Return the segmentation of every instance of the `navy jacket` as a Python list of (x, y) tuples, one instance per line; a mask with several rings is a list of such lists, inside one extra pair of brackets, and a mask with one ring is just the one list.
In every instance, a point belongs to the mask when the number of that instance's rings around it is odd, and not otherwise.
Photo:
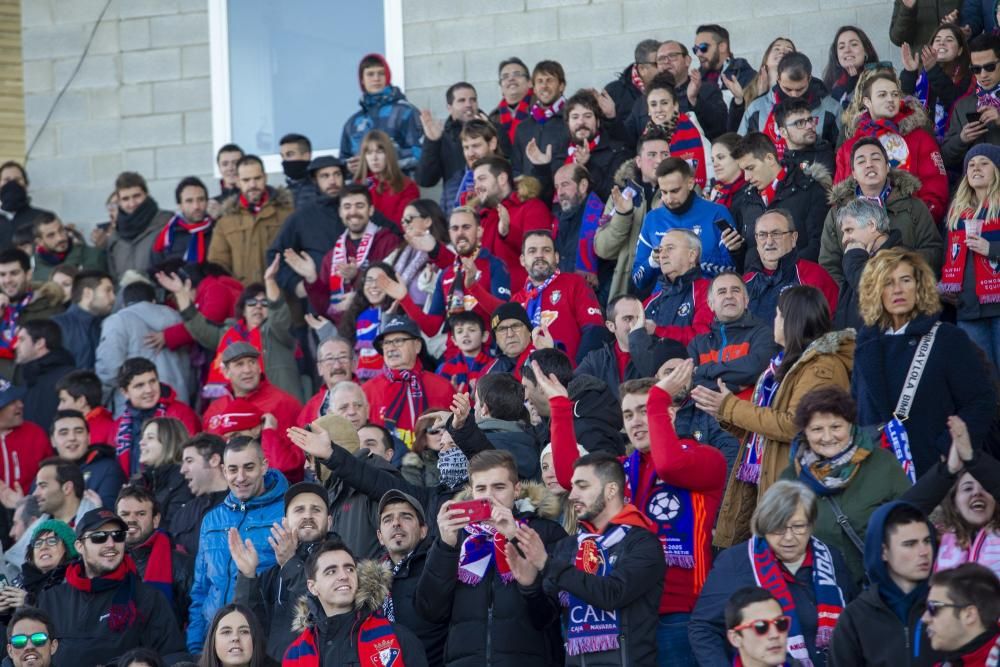
[(64, 348), (70, 352), (74, 359), (77, 368), (86, 369), (94, 368), (96, 360), (95, 355), (101, 334), (101, 322), (103, 318), (92, 315), (74, 303), (63, 312), (53, 316), (52, 320), (58, 324), (61, 330)]
[(59, 400), (55, 385), (63, 376), (76, 369), (72, 355), (63, 348), (57, 348), (40, 358), (17, 367), (17, 375), (21, 384), (27, 388), (27, 393), (24, 398), (24, 418), (48, 430), (58, 406)]

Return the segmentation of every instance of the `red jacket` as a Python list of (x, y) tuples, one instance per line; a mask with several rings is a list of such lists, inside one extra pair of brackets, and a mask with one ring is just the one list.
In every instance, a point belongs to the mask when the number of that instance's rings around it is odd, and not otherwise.
[(499, 234), (499, 217), (496, 209), (484, 208), (479, 211), (481, 218), (481, 226), (483, 230), (482, 245), (494, 255), (504, 262), (510, 274), (510, 284), (513, 292), (523, 286), (527, 279), (527, 274), (520, 264), (521, 246), (525, 231), (543, 229), (552, 232), (554, 225), (554, 219), (546, 204), (536, 197), (524, 198), (515, 190), (502, 203), (509, 213), (510, 219), (510, 230), (505, 238)]
[[(253, 403), (264, 414), (272, 414), (278, 422), (277, 429), (266, 429), (262, 431), (261, 438), (264, 454), (268, 461), (269, 466), (282, 472), (291, 484), (303, 479), (304, 472), (303, 467), (305, 459), (304, 453), (287, 438), (286, 432), (288, 428), (297, 425), (297, 419), (302, 407), (294, 397), (269, 383), (266, 379), (262, 378), (259, 387), (242, 398)], [(225, 413), (234, 398), (231, 394), (215, 399), (204, 412), (204, 419), (207, 424), (213, 416)]]
[(91, 445), (98, 444), (108, 444), (114, 446), (116, 433), (116, 421), (110, 412), (102, 406), (98, 406), (90, 411), (86, 416), (90, 437), (90, 441)]
[[(725, 488), (727, 474), (725, 457), (715, 447), (677, 436), (668, 410), (671, 404), (671, 396), (658, 387), (652, 387), (647, 400), (650, 447), (649, 455), (641, 455), (641, 466), (654, 465), (658, 479), (664, 483), (689, 490), (694, 508), (694, 534), (695, 568), (668, 567), (658, 613), (691, 613), (712, 564), (712, 531)], [(573, 406), (568, 398), (558, 397), (551, 400), (551, 427), (553, 463), (560, 486), (570, 490), (573, 464), (579, 456), (573, 426)]]
[(42, 428), (31, 422), (25, 421), (21, 425), (0, 435), (0, 478), (4, 483), (13, 488), (15, 483), (19, 484), (22, 491), (28, 493), (36, 475), (41, 461), (55, 455), (47, 434)]
[[(390, 429), (399, 440), (409, 448), (413, 443), (415, 422), (424, 411), (414, 404), (412, 413), (407, 400), (396, 400), (400, 394), (400, 384), (389, 380), (383, 373), (366, 382), (362, 387), (370, 406), (369, 422)], [(427, 409), (434, 408), (449, 409), (455, 390), (450, 382), (419, 367), (413, 371), (418, 373), (424, 389), (423, 403)], [(390, 413), (394, 402), (399, 405), (394, 414)]]
[(296, 426), (302, 427), (315, 421), (319, 416), (319, 410), (328, 392), (328, 388), (324, 385), (320, 390), (309, 399), (299, 413), (296, 419)]
[[(310, 304), (316, 313), (336, 320), (332, 313), (328, 312), (330, 308), (330, 285), (331, 267), (335, 244), (324, 256), (318, 270), (318, 277), (316, 281), (310, 284), (304, 283), (305, 288)], [(366, 261), (368, 265), (382, 260), (394, 251), (400, 244), (400, 238), (386, 228), (379, 228), (374, 237)], [(354, 251), (349, 243), (347, 249), (347, 257), (353, 256)], [(354, 285), (344, 284), (344, 290), (351, 290)], [(359, 267), (359, 278), (360, 270), (364, 267)]]
[[(208, 321), (220, 324), (234, 316), (236, 304), (243, 289), (243, 284), (231, 276), (210, 276), (201, 281), (196, 291), (194, 302), (195, 307)], [(163, 331), (167, 348), (173, 350), (183, 346), (196, 343), (182, 322), (171, 326)]]
[(374, 208), (395, 224), (396, 228), (403, 234), (401, 222), (405, 208), (410, 203), (420, 197), (420, 191), (416, 183), (411, 178), (403, 176), (404, 186), (400, 192), (393, 192), (390, 185), (375, 178), (373, 186), (369, 188)]
[[(905, 102), (893, 122), (898, 126), (900, 134), (885, 133), (880, 136), (883, 145), (890, 143), (887, 149), (891, 162), (901, 157), (905, 160), (898, 165), (892, 165), (910, 173), (921, 181), (921, 188), (914, 194), (925, 203), (935, 221), (939, 223), (943, 220), (948, 207), (949, 193), (948, 179), (939, 146), (933, 134), (926, 129), (928, 123), (926, 112)], [(864, 135), (856, 131), (842, 144), (836, 155), (836, 169), (834, 184), (852, 176), (851, 152), (855, 143)], [(891, 137), (901, 135), (905, 142), (905, 148), (899, 145), (896, 150), (891, 150)]]

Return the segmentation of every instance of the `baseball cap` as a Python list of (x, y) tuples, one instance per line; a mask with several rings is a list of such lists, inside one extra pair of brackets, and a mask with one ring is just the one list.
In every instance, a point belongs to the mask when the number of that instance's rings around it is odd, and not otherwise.
[(9, 380), (0, 377), (0, 408), (5, 407), (16, 400), (20, 400), (24, 398), (26, 394), (26, 388), (12, 384)]
[(379, 353), (382, 354), (382, 342), (385, 337), (391, 334), (398, 333), (404, 333), (417, 340), (422, 340), (418, 325), (411, 319), (404, 315), (393, 315), (382, 327), (380, 332), (374, 340), (374, 346)]
[(426, 526), (426, 520), (422, 504), (414, 497), (398, 489), (390, 489), (381, 498), (378, 505), (378, 514), (380, 518), (385, 507), (393, 503), (404, 502), (412, 506), (418, 517), (419, 523)]
[(123, 530), (127, 530), (127, 525), (119, 516), (109, 509), (103, 508), (97, 508), (87, 512), (76, 525), (76, 535), (78, 539), (82, 538), (85, 534), (94, 530), (107, 523), (115, 523)]
[(244, 342), (237, 342), (229, 345), (224, 351), (222, 355), (222, 363), (226, 364), (243, 357), (251, 356), (258, 359), (261, 356), (259, 351), (251, 344)]
[(321, 485), (313, 482), (303, 481), (292, 485), (287, 489), (284, 495), (284, 507), (286, 511), (296, 496), (306, 493), (310, 493), (318, 496), (326, 501), (329, 506), (329, 495), (327, 489)]

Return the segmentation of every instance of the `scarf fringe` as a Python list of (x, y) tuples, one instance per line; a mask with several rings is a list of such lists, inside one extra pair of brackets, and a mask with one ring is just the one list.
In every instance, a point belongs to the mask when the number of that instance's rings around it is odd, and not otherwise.
[(739, 467), (737, 474), (737, 479), (744, 482), (755, 485), (759, 483), (761, 472), (761, 466), (757, 464), (742, 463)]
[(666, 562), (668, 566), (679, 567), (685, 569), (694, 569), (695, 565), (695, 560), (693, 556), (685, 556), (668, 554), (666, 557)]
[(595, 653), (607, 651), (616, 650), (620, 648), (618, 637), (612, 634), (593, 637), (578, 638), (568, 640), (566, 644), (566, 651), (568, 655), (578, 655), (586, 653)]
[(483, 577), (477, 575), (464, 569), (460, 568), (458, 570), (458, 578), (460, 582), (470, 586), (476, 586), (482, 581)]

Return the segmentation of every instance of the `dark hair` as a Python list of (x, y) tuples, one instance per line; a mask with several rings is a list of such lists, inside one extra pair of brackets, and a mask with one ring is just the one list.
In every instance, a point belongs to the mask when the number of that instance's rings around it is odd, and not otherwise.
[(325, 553), (336, 551), (342, 551), (347, 553), (356, 563), (357, 559), (353, 551), (340, 538), (333, 538), (325, 541), (317, 548), (313, 551), (306, 561), (305, 568), (307, 579), (316, 580), (318, 560)]
[[(392, 280), (398, 279), (394, 268), (384, 262), (374, 262), (360, 272), (355, 283), (356, 287), (351, 304), (342, 316), (337, 328), (340, 337), (350, 341), (353, 345), (356, 340), (357, 333), (356, 328), (358, 316), (367, 309), (373, 305), (365, 294), (362, 288), (365, 279), (372, 270), (378, 269), (383, 271)], [(392, 298), (386, 294), (383, 303), (392, 303)]]
[(455, 326), (459, 324), (471, 324), (479, 326), (482, 331), (487, 331), (486, 324), (481, 316), (476, 311), (460, 311), (448, 317), (447, 324), (448, 331), (453, 333)]
[(131, 382), (136, 376), (151, 372), (158, 374), (156, 365), (151, 361), (144, 357), (133, 357), (126, 360), (119, 369), (116, 378), (116, 382), (119, 389), (125, 390)]
[(51, 619), (47, 613), (39, 608), (31, 606), (16, 608), (6, 628), (6, 635), (8, 642), (12, 636), (14, 627), (20, 620), (33, 620), (45, 626), (46, 632), (53, 639), (55, 632), (55, 628)]
[(150, 503), (152, 508), (152, 513), (154, 516), (161, 515), (161, 506), (154, 493), (146, 484), (134, 481), (123, 486), (120, 490), (115, 501), (113, 511), (118, 514), (117, 506), (124, 499), (130, 499), (144, 503)]
[(742, 624), (744, 619), (742, 613), (745, 608), (755, 603), (771, 601), (778, 602), (771, 592), (766, 589), (754, 586), (749, 586), (739, 589), (730, 596), (725, 606), (724, 615), (726, 629), (730, 630)]
[(244, 605), (237, 603), (230, 603), (219, 608), (216, 612), (208, 629), (201, 658), (200, 667), (221, 667), (216, 650), (215, 636), (218, 625), (224, 617), (233, 612), (238, 612), (245, 617), (249, 626), (252, 645), (252, 655), (248, 667), (265, 667), (271, 663), (267, 655), (267, 635), (262, 625), (251, 609)]
[(661, 161), (656, 170), (656, 179), (665, 177), (675, 173), (680, 173), (686, 179), (693, 178), (693, 172), (689, 163), (683, 159), (675, 157), (667, 157)]
[(523, 254), (526, 243), (529, 238), (538, 237), (543, 237), (549, 239), (553, 244), (553, 249), (555, 249), (555, 242), (553, 234), (550, 230), (542, 228), (530, 229), (525, 231), (522, 238), (521, 249), (522, 254)]
[(779, 382), (801, 357), (810, 344), (818, 338), (832, 330), (832, 323), (828, 301), (819, 289), (810, 285), (798, 285), (785, 289), (778, 298), (778, 307), (784, 320), (784, 335), (785, 339), (783, 360), (775, 373), (775, 379)]
[(58, 222), (59, 218), (53, 213), (49, 211), (42, 211), (34, 219), (31, 224), (32, 235), (37, 239), (40, 235), (40, 229), (42, 225), (50, 224), (54, 222)]
[(184, 189), (188, 187), (200, 187), (204, 192), (207, 199), (209, 197), (208, 189), (204, 182), (199, 178), (195, 176), (187, 176), (179, 182), (175, 189), (175, 200), (177, 204), (181, 204), (181, 197)]
[(372, 204), (372, 199), (370, 190), (366, 185), (359, 183), (348, 183), (342, 190), (340, 196), (341, 201), (348, 196), (363, 196), (370, 207)]
[(279, 141), (279, 147), (288, 144), (295, 143), (300, 151), (307, 152), (312, 152), (312, 145), (310, 140), (304, 135), (297, 133), (288, 133), (281, 137)]
[(12, 242), (15, 247), (13, 249), (20, 250), (20, 246), (34, 246), (35, 235), (32, 226), (27, 225), (14, 228), (12, 236)]
[(888, 512), (883, 524), (883, 532), (882, 541), (884, 545), (888, 544), (889, 538), (896, 528), (900, 526), (916, 523), (920, 523), (929, 526), (929, 521), (925, 514), (915, 506), (905, 502), (900, 502)]
[(241, 147), (234, 143), (227, 143), (222, 146), (217, 150), (216, 157), (216, 161), (217, 163), (222, 153), (231, 152), (239, 152), (241, 156), (245, 154), (244, 150)]
[(36, 342), (41, 339), (46, 340), (46, 345), (49, 351), (54, 351), (63, 347), (62, 331), (59, 325), (50, 319), (35, 319), (24, 322), (20, 325), (29, 336)]
[(234, 310), (234, 315), (238, 320), (243, 318), (243, 312), (248, 301), (262, 294), (266, 296), (266, 289), (263, 283), (256, 282), (249, 284), (244, 288), (236, 302)]
[(517, 421), (524, 420), (527, 416), (524, 404), (525, 397), (523, 385), (519, 382), (510, 373), (491, 373), (482, 376), (478, 379), (475, 390), (478, 397), (489, 411), (491, 417), (506, 421)]
[(229, 439), (226, 443), (223, 453), (223, 457), (230, 452), (236, 453), (244, 451), (248, 449), (255, 449), (263, 459), (264, 455), (261, 439), (249, 436), (236, 436)]
[[(837, 43), (841, 35), (847, 32), (853, 32), (857, 34), (865, 53), (865, 63), (877, 63), (879, 58), (876, 50), (866, 33), (856, 26), (846, 25), (838, 29), (830, 45), (827, 62), (822, 79), (827, 88), (831, 90), (845, 72), (844, 68), (840, 65), (837, 50)], [(783, 125), (782, 121), (778, 121), (778, 125)]]
[(651, 377), (642, 378), (627, 380), (620, 384), (619, 390), (619, 394), (623, 399), (626, 395), (637, 394), (648, 394), (656, 384), (657, 380)]
[(661, 128), (654, 126), (645, 130), (638, 140), (636, 146), (636, 154), (641, 154), (643, 145), (648, 142), (655, 141), (663, 141), (669, 145), (670, 141), (670, 136)]
[(212, 456), (218, 456), (221, 464), (226, 445), (226, 441), (221, 437), (217, 435), (208, 433), (199, 433), (191, 438), (182, 445), (182, 453), (184, 448), (190, 447), (194, 447), (199, 455), (203, 458), (205, 462), (209, 462)]
[(856, 141), (851, 150), (851, 161), (852, 165), (856, 154), (859, 149), (866, 146), (876, 146), (882, 154), (888, 164), (888, 155), (886, 150), (882, 143), (875, 137), (863, 137)]
[(861, 98), (870, 97), (873, 84), (878, 81), (888, 81), (894, 84), (901, 89), (901, 84), (894, 71), (888, 70), (878, 70), (872, 75), (860, 83), (860, 87), (856, 92)]
[(696, 35), (702, 32), (707, 32), (713, 34), (717, 39), (717, 43), (725, 43), (728, 45), (730, 42), (730, 35), (727, 29), (717, 24), (704, 24), (698, 26), (695, 31)]
[(537, 63), (531, 73), (532, 82), (537, 74), (546, 74), (554, 77), (562, 84), (566, 84), (565, 70), (559, 62), (552, 60), (542, 60)]
[(244, 154), (237, 163), (236, 168), (238, 169), (243, 166), (254, 164), (258, 165), (263, 172), (267, 173), (262, 160), (259, 156), (252, 154)]
[(777, 73), (779, 77), (783, 74), (787, 74), (792, 81), (800, 81), (804, 79), (809, 80), (812, 74), (812, 64), (808, 57), (803, 53), (796, 51), (784, 54), (777, 65)]
[(672, 74), (667, 71), (663, 71), (656, 74), (651, 81), (645, 93), (646, 100), (654, 90), (660, 90), (668, 92), (672, 99), (677, 103), (677, 93), (675, 87), (676, 83)]
[(21, 266), (22, 270), (26, 272), (31, 269), (31, 258), (23, 251), (16, 247), (11, 247), (0, 252), (0, 265), (6, 264), (17, 263)]
[(530, 77), (530, 71), (527, 65), (519, 58), (515, 56), (515, 57), (506, 58), (499, 63), (498, 70), (498, 77), (505, 66), (513, 64), (520, 66), (524, 71), (525, 75)]
[(535, 384), (536, 380), (531, 364), (532, 360), (537, 362), (541, 370), (545, 375), (554, 374), (563, 386), (567, 386), (574, 377), (573, 364), (567, 355), (560, 350), (552, 348), (534, 350), (523, 365), (521, 371), (522, 377)]
[[(960, 85), (964, 85), (966, 80), (971, 76), (971, 59), (968, 40), (962, 28), (955, 23), (947, 22), (939, 25), (931, 37), (931, 43), (942, 30), (950, 31), (958, 44), (959, 52), (952, 64), (941, 64), (944, 71), (954, 80), (961, 81)], [(933, 102), (933, 91), (929, 91), (929, 107)]]
[(751, 156), (755, 159), (762, 160), (768, 155), (774, 156), (776, 161), (778, 160), (778, 153), (773, 141), (765, 134), (761, 132), (751, 132), (743, 138), (732, 153), (731, 157), (737, 160), (747, 156)]
[[(440, 206), (436, 201), (429, 199), (423, 198), (411, 201), (407, 205), (413, 207), (421, 217), (425, 217), (431, 219), (431, 224), (429, 230), (432, 236), (442, 245), (446, 245), (451, 242), (448, 236), (447, 229), (448, 223), (443, 211)], [(485, 123), (485, 121), (477, 121), (481, 123)]]
[(470, 483), (473, 474), (478, 473), (497, 468), (503, 468), (507, 470), (510, 479), (512, 483), (517, 483), (519, 478), (517, 468), (516, 460), (513, 455), (509, 451), (497, 449), (490, 449), (481, 451), (470, 458), (468, 465), (468, 471)]
[(51, 271), (50, 276), (58, 274), (64, 275), (70, 278), (72, 281), (81, 271), (78, 266), (70, 263), (64, 262), (53, 267)]
[(71, 292), (71, 299), (73, 303), (79, 303), (85, 289), (89, 289), (96, 290), (105, 279), (113, 282), (110, 275), (105, 272), (97, 270), (84, 270), (78, 272), (73, 278), (73, 282)]
[(983, 32), (970, 40), (968, 45), (970, 54), (974, 52), (993, 51), (995, 57), (1000, 58), (1000, 36), (986, 32)]
[(579, 106), (591, 111), (595, 116), (599, 124), (605, 117), (601, 110), (596, 97), (593, 92), (587, 89), (580, 89), (567, 99), (563, 109), (563, 118), (568, 122), (570, 112), (575, 107)]
[(857, 419), (857, 404), (848, 392), (837, 385), (824, 385), (810, 391), (801, 397), (794, 414), (794, 426), (801, 431), (806, 428), (814, 415), (819, 414), (831, 414), (842, 418), (850, 424), (855, 424)]
[(122, 298), (123, 302), (126, 307), (133, 304), (143, 302), (156, 302), (156, 297), (155, 288), (150, 284), (142, 280), (137, 280), (124, 287), (122, 291)]
[[(992, 570), (978, 563), (966, 562), (954, 568), (936, 571), (930, 578), (930, 586), (947, 587), (949, 596), (956, 604), (963, 606), (975, 606), (982, 624), (988, 630), (994, 628), (1000, 618), (1000, 581)], [(952, 613), (957, 615), (960, 609), (952, 607)]]
[(479, 159), (471, 165), (473, 170), (481, 166), (487, 166), (492, 176), (497, 177), (502, 174), (507, 175), (508, 183), (513, 188), (513, 169), (511, 163), (504, 158), (496, 155), (491, 155)]
[(618, 497), (623, 499), (625, 491), (625, 473), (621, 462), (615, 454), (605, 451), (594, 451), (578, 458), (573, 465), (574, 469), (585, 467), (592, 467), (596, 475), (603, 485), (614, 483), (618, 485)]
[(26, 185), (30, 184), (27, 173), (23, 165), (15, 160), (9, 160), (0, 164), (0, 172), (8, 168), (13, 167), (17, 168), (21, 173)]
[(148, 186), (144, 177), (136, 172), (127, 171), (119, 173), (115, 181), (115, 192), (117, 193), (123, 190), (137, 187), (141, 189), (144, 193), (148, 194)]
[(605, 315), (604, 317), (606, 321), (613, 321), (616, 307), (620, 302), (628, 300), (637, 301), (642, 307), (642, 300), (634, 294), (628, 293), (622, 293), (610, 299), (605, 307)]
[(785, 127), (788, 116), (797, 113), (806, 112), (811, 113), (811, 108), (809, 100), (804, 97), (788, 97), (775, 104), (772, 110), (776, 124), (780, 127)]
[(56, 427), (56, 423), (64, 419), (77, 419), (82, 421), (86, 430), (89, 432), (89, 425), (84, 414), (77, 410), (66, 409), (62, 410), (57, 410), (52, 418), (49, 430), (50, 436), (54, 434)]
[(379, 430), (382, 441), (383, 448), (388, 451), (395, 449), (395, 440), (391, 432), (383, 426), (369, 422), (367, 422), (360, 428), (370, 428)]
[(74, 399), (83, 397), (91, 409), (102, 406), (103, 389), (101, 380), (93, 371), (77, 369), (71, 372), (61, 378), (55, 385), (56, 394), (61, 391), (65, 391)]
[(729, 151), (731, 156), (742, 140), (742, 136), (735, 132), (727, 132), (716, 138), (712, 143), (713, 145), (718, 143), (724, 145)]
[(42, 460), (38, 465), (38, 470), (50, 466), (55, 468), (57, 483), (61, 486), (68, 482), (72, 483), (74, 494), (78, 500), (81, 499), (86, 488), (83, 474), (79, 466), (75, 463), (59, 457), (55, 456)]
[(140, 647), (129, 650), (120, 657), (116, 663), (116, 667), (130, 667), (136, 663), (141, 663), (153, 667), (164, 667), (165, 663), (158, 653), (148, 648)]
[(454, 100), (455, 91), (462, 89), (471, 89), (476, 94), (476, 89), (472, 84), (465, 81), (460, 81), (453, 84), (446, 90), (446, 104), (450, 106)]
[(359, 80), (363, 75), (364, 70), (369, 68), (376, 67), (386, 68), (386, 62), (380, 55), (372, 54), (368, 54), (361, 59), (358, 66), (358, 70)]
[(469, 138), (483, 138), (487, 143), (492, 139), (498, 139), (498, 135), (495, 126), (490, 122), (481, 118), (472, 118), (462, 123), (462, 127), (460, 133), (460, 139)]

